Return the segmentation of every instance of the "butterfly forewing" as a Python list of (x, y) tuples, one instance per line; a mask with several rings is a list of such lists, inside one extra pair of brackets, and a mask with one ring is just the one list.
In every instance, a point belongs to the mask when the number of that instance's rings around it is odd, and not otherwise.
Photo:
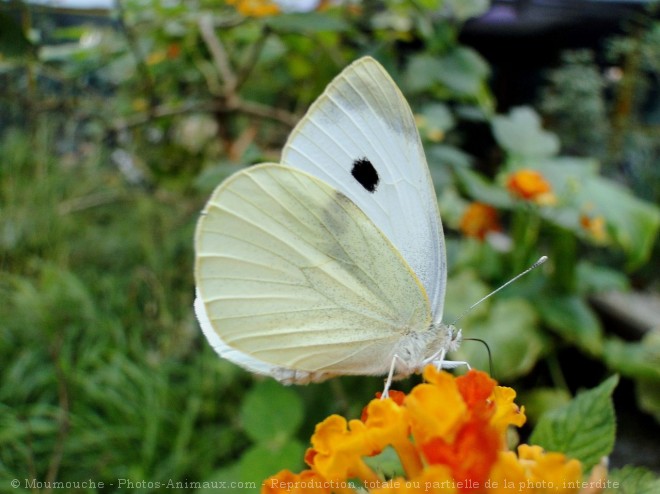
[(446, 281), (446, 266), (444, 240), (435, 194), (420, 139), (411, 110), (396, 85), (378, 62), (366, 56), (352, 64), (339, 75), (312, 106), (305, 117), (293, 131), (283, 151), (282, 163), (305, 171), (317, 177), (350, 198), (393, 243), (424, 286), (430, 300), (434, 321), (441, 322)]
[(389, 354), (402, 335), (415, 331), (427, 331), (431, 321), (431, 308), (424, 289), (401, 255), (373, 222), (343, 192), (304, 172), (280, 165), (265, 164), (237, 173), (216, 189), (199, 221), (196, 236), (196, 279), (199, 298), (211, 327), (224, 344), (257, 360), (286, 368), (341, 374), (378, 374), (388, 370)]

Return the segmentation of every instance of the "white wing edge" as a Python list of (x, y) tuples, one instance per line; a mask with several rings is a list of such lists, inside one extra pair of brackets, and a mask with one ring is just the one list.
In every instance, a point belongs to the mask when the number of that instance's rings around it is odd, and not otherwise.
[(212, 326), (201, 297), (198, 291), (194, 302), (194, 310), (201, 329), (210, 344), (219, 356), (256, 374), (270, 376), (279, 381), (285, 384), (305, 384), (311, 382), (319, 382), (333, 376), (332, 374), (323, 372), (311, 372), (287, 368), (271, 364), (252, 357), (226, 344), (219, 336)]

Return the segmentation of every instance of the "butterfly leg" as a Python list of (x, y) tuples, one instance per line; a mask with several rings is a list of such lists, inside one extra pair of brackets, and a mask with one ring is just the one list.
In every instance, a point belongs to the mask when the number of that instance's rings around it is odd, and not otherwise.
[(464, 361), (444, 361), (440, 363), (440, 367), (436, 366), (440, 369), (452, 369), (457, 368), (461, 366), (466, 366), (468, 370), (471, 370), (471, 367), (468, 362)]
[(388, 375), (384, 387), (383, 391), (381, 395), (381, 399), (385, 399), (389, 397), (389, 390), (391, 386), (393, 379), (397, 361), (403, 361), (399, 356), (395, 354), (392, 359), (392, 361)]
[(444, 360), (446, 353), (446, 349), (440, 349), (440, 350), (423, 361), (422, 366), (430, 364), (434, 365), (438, 370), (447, 369), (453, 369), (459, 367), (463, 365), (467, 367), (468, 371), (472, 369), (468, 362), (464, 361), (452, 361)]

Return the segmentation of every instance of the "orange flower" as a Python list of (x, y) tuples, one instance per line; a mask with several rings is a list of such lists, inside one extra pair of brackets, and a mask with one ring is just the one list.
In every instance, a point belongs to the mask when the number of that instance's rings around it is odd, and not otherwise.
[(608, 238), (606, 228), (606, 224), (605, 219), (601, 216), (592, 217), (586, 214), (582, 214), (580, 217), (580, 225), (594, 241), (601, 243), (605, 242)]
[(234, 5), (238, 12), (245, 16), (254, 17), (260, 17), (278, 14), (280, 10), (279, 6), (271, 0), (227, 0), (227, 4)]
[(356, 477), (365, 480), (377, 480), (378, 478), (363, 461), (362, 457), (378, 453), (370, 443), (365, 423), (359, 420), (352, 420), (347, 422), (345, 418), (337, 415), (332, 415), (316, 426), (315, 432), (311, 439), (312, 445), (306, 455), (306, 460), (313, 469), (325, 479), (348, 479)]
[(498, 219), (496, 209), (491, 206), (477, 202), (473, 202), (468, 206), (461, 219), (459, 226), (464, 235), (482, 240), (485, 238), (488, 233), (501, 230)]
[[(583, 466), (576, 460), (567, 459), (562, 453), (545, 452), (538, 446), (519, 445), (518, 453), (506, 450), (506, 430), (510, 425), (521, 426), (525, 421), (524, 410), (514, 403), (515, 390), (501, 387), (485, 373), (473, 370), (457, 378), (430, 365), (424, 369), (425, 383), (417, 386), (407, 395), (394, 391), (389, 398), (372, 400), (363, 411), (362, 419), (349, 421), (337, 415), (330, 416), (317, 426), (305, 459), (310, 468), (298, 474), (285, 470), (267, 479), (262, 486), (262, 494), (306, 493), (323, 494), (334, 493), (409, 494), (424, 492), (451, 494), (476, 493), (505, 493), (518, 492), (532, 494), (558, 493), (579, 494)], [(369, 466), (364, 458), (378, 454), (391, 447), (399, 457), (404, 475), (387, 479)]]
[(496, 386), (493, 391), (491, 398), (495, 404), (495, 411), (491, 418), (491, 423), (502, 435), (506, 434), (506, 429), (511, 425), (519, 427), (525, 424), (526, 418), (524, 411), (524, 407), (518, 407), (513, 401), (517, 393), (512, 388)]
[(534, 202), (540, 205), (552, 205), (556, 203), (556, 199), (552, 191), (552, 187), (542, 174), (534, 170), (524, 169), (513, 173), (508, 177), (507, 184), (507, 188), (512, 195), (518, 198)]
[(166, 51), (166, 55), (168, 59), (173, 60), (171, 59), (176, 59), (180, 56), (181, 52), (181, 45), (177, 43), (170, 43), (167, 48)]

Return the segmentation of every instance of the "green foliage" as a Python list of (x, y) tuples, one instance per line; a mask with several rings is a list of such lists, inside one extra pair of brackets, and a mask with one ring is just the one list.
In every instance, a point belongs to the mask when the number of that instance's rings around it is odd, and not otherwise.
[[(639, 129), (637, 114), (599, 126), (583, 125), (603, 110), (602, 89), (590, 56), (566, 57), (566, 71), (551, 76), (542, 118), (529, 106), (499, 116), (488, 82), (491, 70), (481, 55), (458, 40), (463, 22), (488, 8), (487, 0), (385, 1), (383, 10), (373, 3), (262, 17), (245, 17), (223, 1), (175, 2), (128, 0), (117, 3), (107, 22), (57, 29), (37, 7), (11, 1), (12, 15), (0, 14), (0, 254), (0, 477), (67, 481), (89, 477), (103, 481), (159, 479), (244, 482), (240, 492), (281, 468), (297, 469), (313, 425), (334, 411), (355, 416), (381, 383), (377, 378), (345, 378), (301, 389), (284, 388), (270, 380), (255, 383), (244, 371), (217, 357), (203, 340), (192, 313), (192, 237), (196, 218), (211, 190), (232, 172), (256, 162), (276, 160), (291, 128), (332, 77), (359, 55), (376, 55), (400, 85), (417, 115), (433, 178), (438, 188), (451, 266), (446, 322), (545, 253), (551, 262), (473, 310), (461, 322), (465, 336), (486, 339), (493, 353), (495, 378), (508, 381), (526, 377), (543, 358), (553, 362), (558, 348), (572, 346), (635, 381), (639, 407), (658, 416), (658, 338), (655, 332), (640, 342), (625, 342), (604, 331), (586, 299), (597, 290), (628, 288), (628, 273), (652, 263), (660, 216), (648, 188), (643, 201), (619, 183), (607, 156), (591, 151), (608, 141), (617, 156), (651, 162), (657, 141)], [(537, 433), (545, 443), (592, 461), (611, 446), (607, 390), (601, 387), (542, 419)], [(470, 200), (495, 206), (502, 218), (501, 232), (491, 240), (467, 239), (456, 234)], [(466, 124), (488, 127), (503, 154), (494, 180), (477, 171), (478, 161), (466, 147)], [(557, 204), (540, 205), (514, 198), (505, 185), (511, 172), (535, 169), (551, 184)], [(658, 31), (652, 24), (637, 37), (618, 39), (610, 45), (611, 59), (634, 58), (644, 70), (658, 70), (652, 46)], [(568, 399), (559, 378), (552, 387), (528, 395), (536, 416)], [(487, 370), (487, 353), (478, 343), (465, 342), (457, 356)], [(580, 421), (586, 432), (571, 429), (566, 422), (587, 409), (596, 410), (602, 429)], [(623, 103), (648, 90), (634, 81), (616, 87)], [(653, 484), (641, 472), (624, 470), (615, 474), (644, 488)], [(577, 448), (597, 429), (608, 443), (593, 439), (594, 451)], [(602, 230), (584, 228), (585, 218), (602, 219)], [(585, 79), (581, 85), (568, 84), (577, 75)], [(649, 188), (658, 181), (638, 179)]]
[(597, 356), (602, 353), (603, 338), (601, 325), (594, 313), (582, 298), (572, 295), (554, 295), (538, 306), (541, 316), (550, 328), (559, 333), (564, 339), (573, 343), (581, 348), (585, 353)]
[(546, 412), (540, 419), (530, 438), (530, 443), (542, 446), (548, 451), (560, 451), (572, 458), (580, 460), (588, 470), (599, 462), (601, 458), (610, 454), (613, 448), (616, 428), (614, 410), (611, 396), (618, 382), (618, 376), (612, 376), (595, 388), (590, 390), (581, 392), (569, 403), (560, 408)]
[(606, 84), (594, 60), (593, 53), (583, 50), (563, 54), (562, 66), (548, 74), (548, 85), (545, 89), (541, 100), (540, 109), (549, 118), (551, 127), (561, 136), (563, 149), (579, 154), (584, 154), (601, 158), (605, 157), (606, 141), (611, 130), (604, 95)]
[(541, 128), (541, 119), (533, 109), (528, 107), (519, 107), (511, 110), (508, 116), (495, 116), (492, 120), (493, 133), (501, 147), (509, 153), (513, 167), (526, 167), (538, 160), (556, 155), (559, 149), (559, 141), (556, 135)]
[[(542, 355), (547, 345), (547, 340), (539, 327), (537, 313), (529, 302), (522, 298), (512, 297), (487, 301), (473, 310), (460, 324), (469, 329), (464, 337), (486, 340), (493, 358), (493, 374), (498, 380), (509, 381), (527, 374)], [(464, 309), (465, 300), (477, 300), (488, 294), (489, 288), (478, 280), (474, 272), (463, 271), (458, 275), (451, 278), (448, 283), (453, 289), (448, 294), (446, 305), (449, 318), (454, 317), (454, 311)], [(479, 342), (465, 341), (454, 357), (469, 362), (472, 367), (490, 372), (487, 350)]]
[(294, 438), (302, 422), (304, 410), (302, 401), (294, 391), (269, 380), (258, 384), (244, 399), (240, 416), (245, 431), (255, 443), (242, 457), (240, 461), (241, 480), (259, 482), (277, 470), (288, 467), (291, 471), (299, 470), (302, 466), (301, 462), (306, 446)]
[(537, 387), (525, 392), (518, 398), (518, 402), (524, 403), (526, 416), (530, 422), (536, 424), (544, 413), (549, 413), (554, 410), (562, 407), (570, 402), (571, 396), (569, 392), (564, 389), (558, 388), (547, 388)]
[(610, 473), (608, 478), (611, 482), (611, 486), (604, 491), (607, 494), (651, 494), (657, 492), (660, 488), (660, 479), (650, 471), (643, 468), (628, 466), (621, 469), (614, 470)]

